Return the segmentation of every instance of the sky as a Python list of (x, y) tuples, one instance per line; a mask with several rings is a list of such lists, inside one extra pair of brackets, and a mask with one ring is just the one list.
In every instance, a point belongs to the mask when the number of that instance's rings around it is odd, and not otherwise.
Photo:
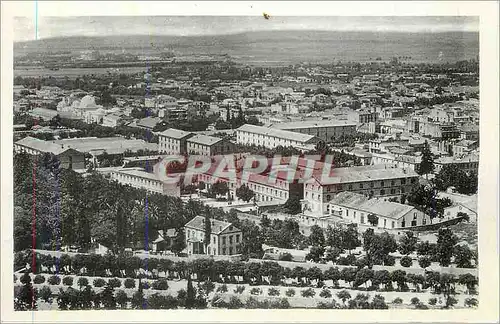
[(283, 30), (313, 30), (336, 31), (417, 32), (479, 31), (479, 18), (462, 16), (458, 17), (450, 16), (435, 17), (429, 16), (413, 17), (409, 16), (389, 17), (332, 16), (326, 17), (272, 17), (268, 20), (258, 16), (108, 16), (93, 16), (75, 17), (41, 17), (35, 22), (33, 18), (21, 17), (16, 17), (14, 21), (14, 42), (34, 40), (37, 33), (38, 39), (71, 36), (105, 36), (128, 35), (165, 35), (186, 36), (232, 34), (241, 32)]

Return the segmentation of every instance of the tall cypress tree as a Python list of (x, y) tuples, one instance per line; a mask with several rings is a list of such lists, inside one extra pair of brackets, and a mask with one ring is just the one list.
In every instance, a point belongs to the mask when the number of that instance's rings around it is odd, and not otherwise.
[(425, 141), (424, 147), (422, 151), (422, 159), (419, 165), (418, 172), (421, 175), (425, 174), (426, 176), (434, 171), (434, 158), (429, 146), (428, 141)]
[(187, 291), (185, 305), (186, 309), (191, 309), (195, 306), (196, 298), (196, 292), (193, 286), (191, 278), (191, 274), (189, 274), (188, 277), (187, 287)]

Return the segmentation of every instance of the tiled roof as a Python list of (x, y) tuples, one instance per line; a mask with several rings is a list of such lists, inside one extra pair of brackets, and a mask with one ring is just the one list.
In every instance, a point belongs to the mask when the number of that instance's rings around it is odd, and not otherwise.
[(382, 164), (379, 165), (359, 166), (344, 168), (338, 168), (332, 169), (330, 176), (323, 182), (321, 173), (315, 172), (314, 177), (318, 183), (325, 185), (334, 184), (340, 184), (354, 182), (371, 181), (378, 180), (413, 177), (418, 177), (418, 174), (414, 170), (410, 169), (397, 168)]
[(170, 138), (181, 139), (193, 134), (193, 133), (177, 129), (173, 128), (170, 128), (158, 134), (161, 136), (169, 137)]
[(327, 120), (307, 120), (303, 121), (297, 121), (274, 124), (272, 127), (274, 128), (287, 130), (285, 129), (293, 129), (321, 127), (349, 126), (356, 126), (356, 123), (352, 122), (343, 121)]
[(255, 134), (259, 134), (267, 136), (271, 136), (279, 138), (292, 140), (305, 143), (315, 138), (314, 136), (300, 133), (283, 130), (278, 129), (252, 125), (246, 124), (237, 129), (237, 131), (242, 131), (251, 133)]
[[(227, 222), (214, 219), (210, 219), (212, 224), (211, 227), (211, 233), (217, 235), (219, 234), (227, 228), (231, 226), (232, 224)], [(186, 223), (185, 227), (193, 228), (202, 231), (206, 230), (204, 224), (205, 218), (201, 216), (197, 216), (192, 219), (192, 220), (187, 223)], [(238, 230), (237, 228), (233, 226), (234, 229)]]
[(415, 208), (412, 206), (406, 205), (398, 203), (386, 201), (382, 199), (374, 198), (370, 199), (364, 195), (351, 192), (343, 192), (336, 195), (330, 202), (330, 204), (338, 205), (348, 207), (369, 213), (397, 220)]
[(204, 145), (209, 146), (213, 145), (223, 140), (222, 139), (222, 138), (215, 137), (204, 135), (196, 135), (194, 136), (189, 138), (187, 141), (192, 143)]
[(39, 151), (44, 152), (51, 153), (55, 155), (58, 155), (68, 150), (68, 147), (64, 148), (63, 145), (56, 144), (49, 141), (46, 141), (35, 138), (28, 136), (16, 142), (15, 144), (19, 145)]

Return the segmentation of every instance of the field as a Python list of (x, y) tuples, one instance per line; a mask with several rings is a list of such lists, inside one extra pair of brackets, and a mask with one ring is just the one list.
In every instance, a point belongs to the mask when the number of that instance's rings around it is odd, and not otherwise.
[(468, 32), (426, 33), (389, 32), (385, 33), (358, 32), (304, 31), (271, 31), (267, 32), (251, 32), (229, 35), (176, 37), (178, 36), (124, 36), (102, 37), (78, 37), (58, 38), (18, 43), (14, 45), (14, 56), (37, 52), (59, 51), (71, 49), (74, 53), (91, 47), (108, 51), (120, 51), (125, 47), (129, 53), (151, 53), (152, 48), (168, 48), (177, 55), (202, 54), (220, 55), (227, 54), (237, 62), (252, 65), (272, 65), (276, 66), (294, 64), (302, 62), (323, 63), (341, 61), (351, 61), (358, 62), (371, 61), (377, 58), (387, 61), (394, 56), (406, 56), (409, 63), (424, 62), (439, 63), (476, 58), (479, 51), (479, 34)]
[(36, 67), (19, 67), (14, 69), (14, 77), (18, 76), (25, 77), (64, 77), (73, 78), (84, 75), (101, 75), (111, 73), (118, 73), (133, 74), (141, 72), (146, 72), (146, 66), (142, 67), (123, 67), (118, 69), (114, 68), (62, 68), (58, 70), (52, 70), (44, 68)]

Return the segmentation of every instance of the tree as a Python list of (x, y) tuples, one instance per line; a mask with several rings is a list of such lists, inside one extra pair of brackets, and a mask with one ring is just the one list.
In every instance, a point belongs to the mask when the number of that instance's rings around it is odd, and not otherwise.
[(196, 291), (195, 291), (191, 280), (191, 276), (189, 274), (187, 284), (187, 292), (185, 304), (186, 309), (190, 309), (194, 308), (195, 304), (196, 295)]
[(474, 259), (474, 254), (473, 252), (468, 246), (464, 245), (456, 245), (453, 251), (454, 261), (457, 267), (460, 268), (472, 268), (473, 266), (471, 261)]
[(141, 281), (140, 279), (138, 289), (133, 295), (131, 301), (131, 305), (133, 309), (139, 309), (143, 308), (145, 301), (144, 297), (143, 288)]
[(417, 169), (418, 173), (422, 175), (426, 175), (426, 176), (434, 171), (434, 158), (429, 145), (428, 141), (425, 141), (424, 147), (422, 151), (422, 158), (420, 164), (419, 164)]
[(371, 225), (375, 227), (376, 226), (378, 225), (379, 220), (378, 216), (377, 216), (373, 214), (369, 214), (368, 217), (368, 221)]
[(465, 274), (463, 274), (459, 275), (458, 282), (460, 284), (466, 286), (468, 295), (476, 292), (476, 286), (478, 283), (478, 278), (475, 276), (469, 273)]
[(445, 190), (451, 186), (455, 187), (458, 192), (464, 194), (472, 194), (477, 192), (477, 174), (473, 172), (469, 174), (459, 168), (459, 166), (455, 164), (450, 164), (444, 166), (436, 176), (434, 181), (438, 190)]
[(359, 238), (359, 232), (358, 234), (357, 224), (353, 223), (349, 224), (348, 223), (346, 230), (341, 234), (343, 234), (342, 241), (343, 245), (343, 249), (348, 250), (350, 254), (350, 251), (361, 245), (361, 242)]
[(457, 235), (454, 235), (450, 228), (442, 228), (438, 230), (437, 249), (437, 256), (440, 265), (446, 267), (451, 264), (451, 259), (453, 254), (454, 248), (458, 241)]
[(249, 202), (255, 195), (255, 194), (247, 185), (243, 184), (243, 185), (236, 189), (236, 196), (240, 199), (246, 202)]
[(208, 245), (210, 245), (211, 239), (212, 230), (211, 225), (211, 220), (210, 215), (208, 212), (205, 214), (204, 221), (204, 239), (205, 251), (208, 255)]
[(406, 232), (404, 236), (402, 237), (401, 238), (399, 244), (398, 249), (400, 253), (406, 255), (410, 254), (415, 251), (416, 246), (418, 241), (418, 239), (414, 234), (413, 232)]
[(408, 256), (404, 256), (400, 261), (401, 266), (406, 267), (410, 267), (413, 263), (413, 262), (412, 258)]
[(396, 270), (391, 273), (391, 279), (397, 283), (399, 288), (401, 292), (402, 291), (406, 288), (406, 272), (401, 270)]
[(385, 298), (379, 294), (378, 294), (374, 296), (371, 303), (371, 308), (374, 309), (388, 309), (388, 306), (385, 301)]
[(431, 265), (431, 261), (429, 257), (426, 256), (418, 258), (418, 262), (420, 267), (425, 269)]
[(290, 196), (283, 206), (284, 211), (290, 214), (294, 215), (298, 214), (302, 212), (302, 209), (299, 197), (294, 195), (295, 196)]
[(323, 230), (320, 226), (316, 225), (314, 225), (310, 228), (309, 243), (310, 244), (314, 246), (318, 246), (323, 247), (325, 244), (325, 239), (324, 235)]
[(212, 185), (211, 189), (214, 194), (217, 195), (225, 196), (229, 192), (229, 188), (228, 187), (227, 182), (223, 181), (218, 181)]
[(342, 300), (342, 301), (345, 306), (345, 302), (350, 299), (351, 299), (351, 297), (350, 293), (346, 290), (342, 290), (336, 294), (339, 299)]
[(179, 227), (177, 230), (177, 234), (175, 238), (173, 239), (173, 243), (171, 247), (171, 251), (176, 255), (180, 253), (186, 248), (185, 237), (184, 227)]
[(107, 284), (104, 289), (101, 293), (101, 299), (105, 309), (116, 309), (116, 300), (114, 296), (114, 288), (109, 284)]
[(127, 307), (128, 297), (124, 290), (118, 290), (116, 294), (116, 303), (119, 305), (121, 309), (126, 309)]
[(36, 289), (32, 287), (31, 278), (29, 272), (25, 272), (23, 276), (20, 278), (20, 282), (24, 284), (15, 296), (14, 305), (14, 310), (37, 310), (37, 298), (38, 298)]

